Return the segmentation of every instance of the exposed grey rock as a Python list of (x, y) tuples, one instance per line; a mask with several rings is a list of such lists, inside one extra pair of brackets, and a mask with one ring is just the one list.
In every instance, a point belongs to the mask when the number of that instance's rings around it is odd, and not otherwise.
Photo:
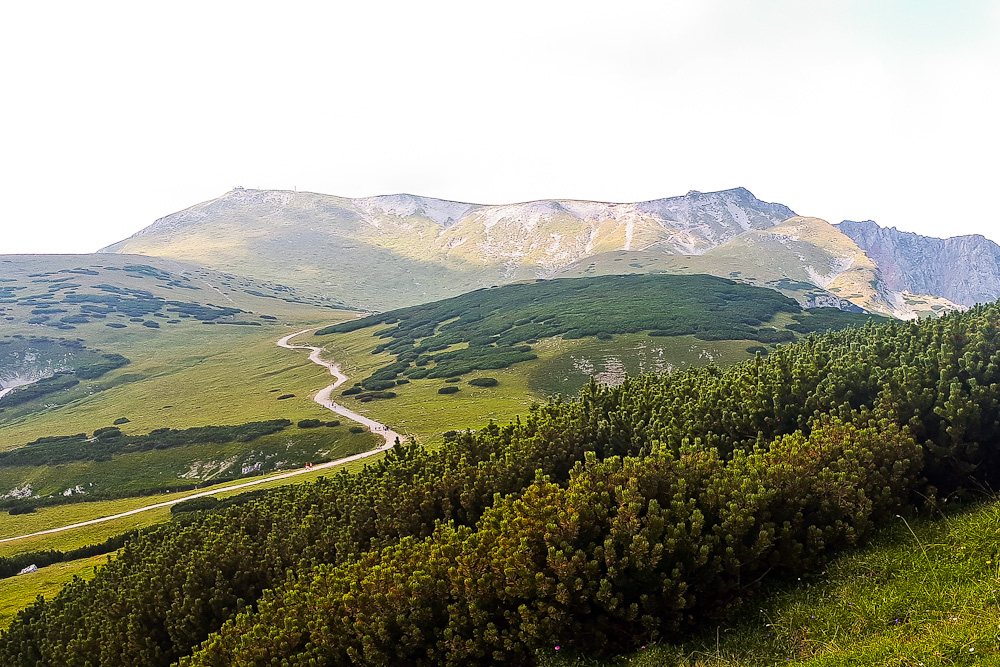
[(870, 221), (844, 221), (837, 225), (838, 229), (857, 243), (879, 267), (886, 282), (893, 291), (940, 296), (965, 306), (994, 301), (1000, 298), (1000, 246), (980, 235), (957, 236), (945, 239), (924, 236), (891, 228), (884, 228)]

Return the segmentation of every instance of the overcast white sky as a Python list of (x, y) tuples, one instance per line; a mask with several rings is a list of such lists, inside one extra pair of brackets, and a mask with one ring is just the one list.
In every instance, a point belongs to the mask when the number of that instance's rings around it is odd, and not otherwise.
[(6, 2), (0, 9), (0, 252), (88, 252), (127, 236), (161, 216), (222, 194), (235, 185), (361, 196), (402, 192), (480, 203), (502, 203), (547, 198), (635, 201), (745, 185), (759, 197), (826, 220), (873, 219), (881, 224), (941, 237), (976, 232), (1000, 241), (1000, 214), (994, 201), (1000, 169), (1000, 2), (969, 0), (798, 0), (650, 2), (247, 2)]

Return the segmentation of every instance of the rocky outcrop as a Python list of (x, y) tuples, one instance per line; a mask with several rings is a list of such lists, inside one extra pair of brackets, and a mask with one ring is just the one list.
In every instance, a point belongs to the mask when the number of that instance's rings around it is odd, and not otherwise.
[(965, 306), (994, 301), (1000, 298), (1000, 246), (980, 235), (958, 236), (944, 239), (924, 236), (891, 228), (884, 228), (872, 221), (845, 221), (836, 226), (842, 233), (849, 237), (877, 264), (886, 283), (893, 291), (935, 295)]

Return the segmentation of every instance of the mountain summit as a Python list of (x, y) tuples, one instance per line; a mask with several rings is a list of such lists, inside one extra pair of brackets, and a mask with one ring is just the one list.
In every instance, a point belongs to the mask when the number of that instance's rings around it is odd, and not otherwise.
[(352, 199), (306, 192), (235, 189), (221, 197), (166, 216), (131, 237), (101, 250), (181, 259), (220, 270), (252, 275), (312, 289), (346, 304), (378, 310), (444, 297), (479, 287), (524, 279), (551, 277), (582, 258), (609, 251), (642, 250), (670, 254), (700, 255), (746, 232), (770, 228), (795, 214), (788, 206), (760, 201), (743, 187), (712, 193), (691, 192), (686, 195), (635, 203), (612, 203), (570, 200), (547, 200), (501, 205), (480, 205), (402, 194)]
[(934, 315), (1000, 297), (1000, 247), (981, 237), (934, 239), (883, 228), (872, 222), (844, 222), (836, 226), (816, 218), (803, 218), (783, 204), (764, 202), (743, 187), (708, 193), (691, 190), (686, 195), (632, 203), (619, 203), (558, 199), (498, 205), (450, 201), (403, 193), (352, 199), (316, 193), (236, 188), (222, 196), (161, 218), (129, 238), (105, 248), (100, 252), (141, 254), (185, 261), (212, 269), (290, 285), (347, 307), (379, 311), (436, 300), (480, 288), (524, 280), (565, 276), (655, 272), (712, 274), (775, 289), (797, 299), (801, 305), (861, 309), (902, 318)]

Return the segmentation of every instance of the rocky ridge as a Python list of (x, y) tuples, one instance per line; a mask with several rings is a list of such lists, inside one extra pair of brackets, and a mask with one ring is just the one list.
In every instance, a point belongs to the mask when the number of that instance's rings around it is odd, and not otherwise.
[(895, 291), (937, 295), (964, 306), (994, 301), (1000, 298), (1000, 245), (980, 235), (969, 235), (941, 239), (898, 230), (894, 227), (884, 228), (872, 221), (842, 221), (836, 228), (852, 239), (879, 267), (888, 286)]
[[(956, 280), (918, 273), (930, 264), (924, 255), (912, 259), (909, 246), (876, 231), (852, 235), (859, 223), (844, 223), (838, 228), (816, 218), (800, 218), (785, 205), (761, 201), (744, 187), (709, 193), (691, 191), (686, 195), (633, 203), (616, 203), (570, 200), (546, 200), (500, 205), (484, 205), (403, 194), (352, 198), (305, 192), (234, 189), (221, 197), (166, 216), (131, 237), (100, 251), (153, 255), (292, 284), (339, 303), (371, 310), (383, 310), (452, 296), (473, 289), (520, 280), (620, 271), (702, 272), (773, 287), (797, 298), (805, 306), (832, 305), (849, 309), (858, 308), (907, 319), (951, 310), (992, 292), (1000, 295), (1000, 264), (982, 243), (976, 251), (993, 259), (976, 286), (963, 290)], [(626, 269), (617, 253), (636, 253)], [(950, 256), (962, 254), (960, 243), (947, 246)]]

